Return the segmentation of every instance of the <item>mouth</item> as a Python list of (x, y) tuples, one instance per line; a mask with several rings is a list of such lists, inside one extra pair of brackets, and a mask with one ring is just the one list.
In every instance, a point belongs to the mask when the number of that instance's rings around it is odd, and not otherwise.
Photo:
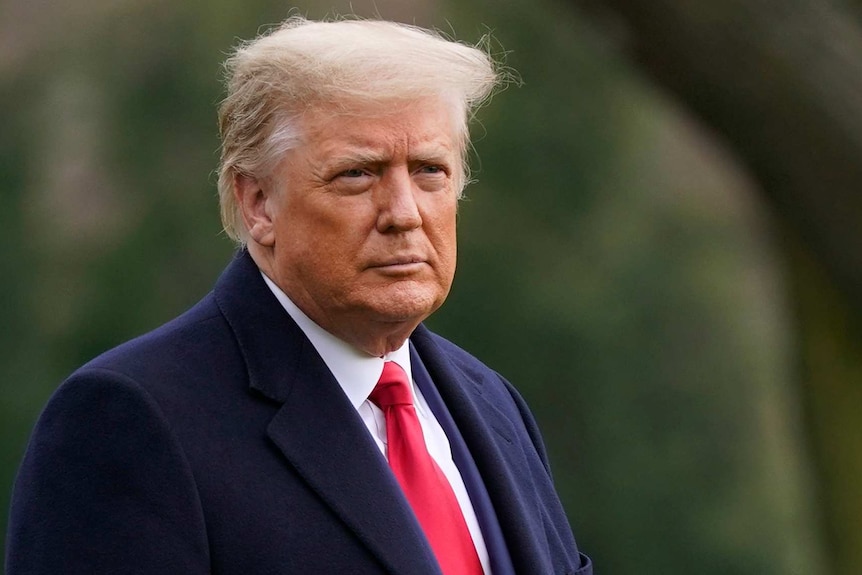
[(384, 273), (398, 275), (407, 275), (415, 272), (427, 265), (425, 259), (418, 256), (405, 255), (403, 256), (395, 256), (372, 263), (369, 268)]

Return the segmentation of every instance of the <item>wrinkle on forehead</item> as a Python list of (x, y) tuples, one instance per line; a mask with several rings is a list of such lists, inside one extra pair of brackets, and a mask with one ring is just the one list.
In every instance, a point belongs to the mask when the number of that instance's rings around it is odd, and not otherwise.
[[(326, 108), (311, 110), (304, 116), (305, 144), (322, 163), (354, 163), (358, 165), (367, 165), (388, 163), (397, 157), (410, 162), (435, 161), (458, 161), (458, 139), (451, 120), (451, 112), (442, 100), (434, 99), (401, 103), (393, 108), (384, 105), (368, 106), (352, 109), (350, 114), (333, 112)], [(441, 117), (450, 119), (442, 123), (433, 121)], [(362, 128), (352, 126), (354, 118)]]
[[(392, 128), (403, 128), (403, 124), (411, 123), (411, 114), (416, 115), (427, 114), (433, 116), (444, 110), (449, 122), (447, 137), (454, 143), (459, 140), (460, 110), (456, 103), (443, 96), (430, 96), (424, 99), (399, 100), (395, 99), (372, 103), (337, 104), (322, 103), (309, 107), (301, 116), (301, 131), (304, 135), (304, 143), (308, 144), (318, 137), (327, 137), (326, 131), (340, 131), (345, 127), (349, 127), (351, 118), (378, 119), (382, 122), (389, 122)], [(355, 134), (358, 144), (362, 144), (360, 134)], [(336, 119), (342, 120), (338, 122), (328, 121)]]

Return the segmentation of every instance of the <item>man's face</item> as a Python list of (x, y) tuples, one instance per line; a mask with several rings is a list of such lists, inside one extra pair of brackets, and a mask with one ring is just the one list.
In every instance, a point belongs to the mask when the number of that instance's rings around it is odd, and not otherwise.
[(312, 320), (332, 333), (372, 353), (383, 353), (378, 347), (362, 343), (366, 331), (412, 329), (442, 304), (451, 286), (456, 264), (456, 210), (461, 159), (450, 109), (435, 99), (404, 105), (354, 109), (350, 115), (325, 109), (312, 111), (304, 118), (304, 144), (286, 154), (273, 179), (279, 187), (273, 196), (269, 216), (273, 219), (270, 276)]

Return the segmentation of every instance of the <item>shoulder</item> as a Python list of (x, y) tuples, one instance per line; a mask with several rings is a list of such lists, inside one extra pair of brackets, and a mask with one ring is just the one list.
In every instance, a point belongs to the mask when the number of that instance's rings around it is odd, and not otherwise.
[(523, 399), (515, 387), (502, 375), (469, 352), (446, 338), (429, 330), (421, 325), (414, 335), (413, 340), (417, 345), (424, 360), (427, 360), (428, 356), (438, 354), (453, 367), (457, 369), (465, 378), (485, 388), (489, 387), (503, 393), (513, 401), (519, 404), (523, 404)]
[[(225, 404), (236, 401), (236, 396), (242, 393), (247, 371), (240, 351), (233, 334), (210, 294), (185, 313), (148, 333), (139, 336), (101, 354), (73, 372), (53, 394), (40, 420), (52, 412), (57, 420), (67, 422), (84, 421), (88, 410), (92, 419), (100, 418), (109, 422), (119, 414), (132, 413), (142, 422), (158, 425), (167, 423), (176, 429), (185, 429), (192, 416), (204, 406)], [(84, 419), (76, 418), (79, 413)]]
[(76, 371), (71, 379), (84, 374), (112, 372), (142, 383), (180, 371), (199, 369), (203, 364), (218, 360), (232, 341), (228, 326), (214, 301), (213, 294), (209, 294), (194, 306), (179, 316), (151, 331), (123, 343), (95, 357)]
[(226, 393), (211, 383), (222, 377), (230, 364), (230, 334), (210, 294), (188, 311), (156, 329), (105, 352), (73, 372), (54, 392), (36, 422), (21, 469), (21, 484), (51, 491), (53, 474), (44, 472), (50, 467), (64, 470), (64, 475), (82, 480), (97, 461), (100, 469), (148, 471), (140, 479), (154, 476), (151, 468), (164, 468), (170, 460), (189, 472), (182, 444), (187, 422), (208, 400), (227, 403)]
[(547, 454), (541, 433), (529, 406), (515, 386), (499, 373), (458, 345), (420, 325), (413, 335), (412, 340), (424, 362), (436, 372), (438, 376), (448, 374), (461, 386), (472, 395), (478, 405), (491, 404), (511, 421), (529, 438), (529, 443), (539, 457), (546, 472), (550, 473)]
[(444, 337), (428, 329), (424, 325), (420, 325), (411, 338), (425, 360), (426, 356), (438, 354), (467, 375), (483, 381), (490, 380), (503, 380), (502, 376), (468, 351)]
[(435, 333), (420, 325), (412, 339), (426, 365), (438, 375), (450, 374), (457, 380), (457, 384), (465, 389), (481, 405), (487, 403), (492, 405), (502, 413), (529, 437), (529, 441), (547, 469), (547, 456), (542, 437), (535, 419), (526, 402), (516, 387), (502, 375), (469, 352), (441, 335)]

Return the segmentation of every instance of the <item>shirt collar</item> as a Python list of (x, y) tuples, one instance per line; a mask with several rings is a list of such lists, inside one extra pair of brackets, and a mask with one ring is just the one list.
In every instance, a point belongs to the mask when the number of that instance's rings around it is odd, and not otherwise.
[[(408, 340), (398, 349), (381, 358), (370, 356), (326, 331), (312, 320), (269, 278), (261, 272), (265, 282), (285, 310), (301, 329), (320, 355), (356, 410), (366, 401), (376, 385), (382, 372), (384, 361), (394, 361), (408, 373), (412, 375)], [(412, 379), (410, 375), (411, 389), (414, 393)]]

